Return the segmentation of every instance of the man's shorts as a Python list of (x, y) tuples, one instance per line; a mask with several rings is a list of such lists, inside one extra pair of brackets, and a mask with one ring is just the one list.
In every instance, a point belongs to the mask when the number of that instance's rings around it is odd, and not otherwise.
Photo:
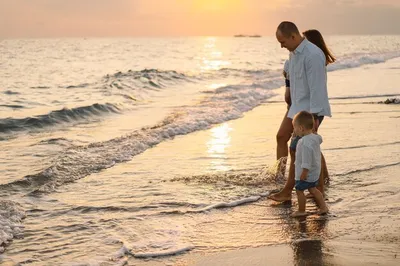
[(309, 182), (301, 180), (296, 180), (295, 183), (295, 189), (299, 191), (303, 191), (308, 189), (311, 188), (316, 187), (318, 185), (318, 181), (314, 182)]
[[(291, 149), (289, 150), (295, 151), (297, 146), (298, 142), (301, 138), (300, 136), (292, 136), (289, 148)], [(320, 126), (324, 118), (324, 116), (318, 116), (317, 118), (319, 122), (319, 126)]]

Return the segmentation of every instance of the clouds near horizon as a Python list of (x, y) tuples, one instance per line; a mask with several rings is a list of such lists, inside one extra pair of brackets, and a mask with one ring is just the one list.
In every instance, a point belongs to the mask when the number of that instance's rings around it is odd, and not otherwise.
[(87, 37), (96, 36), (100, 37), (115, 36), (166, 36), (211, 35), (256, 34), (270, 35), (274, 34), (277, 24), (283, 20), (289, 20), (295, 22), (301, 29), (318, 28), (326, 34), (400, 34), (400, 0), (305, 0), (301, 1), (287, 0), (135, 0), (0, 0), (0, 37), (4, 38), (13, 37)]

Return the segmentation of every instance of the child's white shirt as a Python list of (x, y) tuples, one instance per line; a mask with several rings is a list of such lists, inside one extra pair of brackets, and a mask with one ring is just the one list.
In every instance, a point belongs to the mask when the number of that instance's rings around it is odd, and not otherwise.
[(302, 137), (299, 141), (296, 148), (295, 171), (295, 180), (300, 180), (300, 178), (303, 168), (310, 170), (306, 180), (308, 182), (314, 182), (318, 181), (321, 170), (321, 152), (320, 145), (322, 142), (322, 136), (315, 134), (310, 134)]

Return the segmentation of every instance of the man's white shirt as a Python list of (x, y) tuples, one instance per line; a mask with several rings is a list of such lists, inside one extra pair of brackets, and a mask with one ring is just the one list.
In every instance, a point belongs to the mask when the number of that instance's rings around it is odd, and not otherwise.
[(326, 58), (323, 51), (306, 39), (304, 39), (295, 51), (291, 52), (289, 58), (289, 77), (290, 83), (291, 105), (288, 114), (288, 118), (293, 118), (299, 111), (305, 111), (322, 116), (331, 116), (331, 111), (328, 97), (327, 88)]

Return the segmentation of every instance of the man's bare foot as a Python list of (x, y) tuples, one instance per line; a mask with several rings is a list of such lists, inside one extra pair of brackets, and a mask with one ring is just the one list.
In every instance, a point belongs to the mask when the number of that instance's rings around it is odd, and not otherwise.
[(294, 217), (304, 217), (308, 215), (306, 212), (303, 212), (298, 211), (294, 212), (291, 216)]
[(291, 201), (291, 195), (288, 195), (290, 196), (284, 194), (280, 192), (274, 194), (272, 194), (267, 197), (267, 198), (278, 202), (282, 202)]
[(328, 213), (328, 209), (326, 208), (324, 209), (322, 209), (318, 211), (318, 214), (321, 215), (326, 215)]

